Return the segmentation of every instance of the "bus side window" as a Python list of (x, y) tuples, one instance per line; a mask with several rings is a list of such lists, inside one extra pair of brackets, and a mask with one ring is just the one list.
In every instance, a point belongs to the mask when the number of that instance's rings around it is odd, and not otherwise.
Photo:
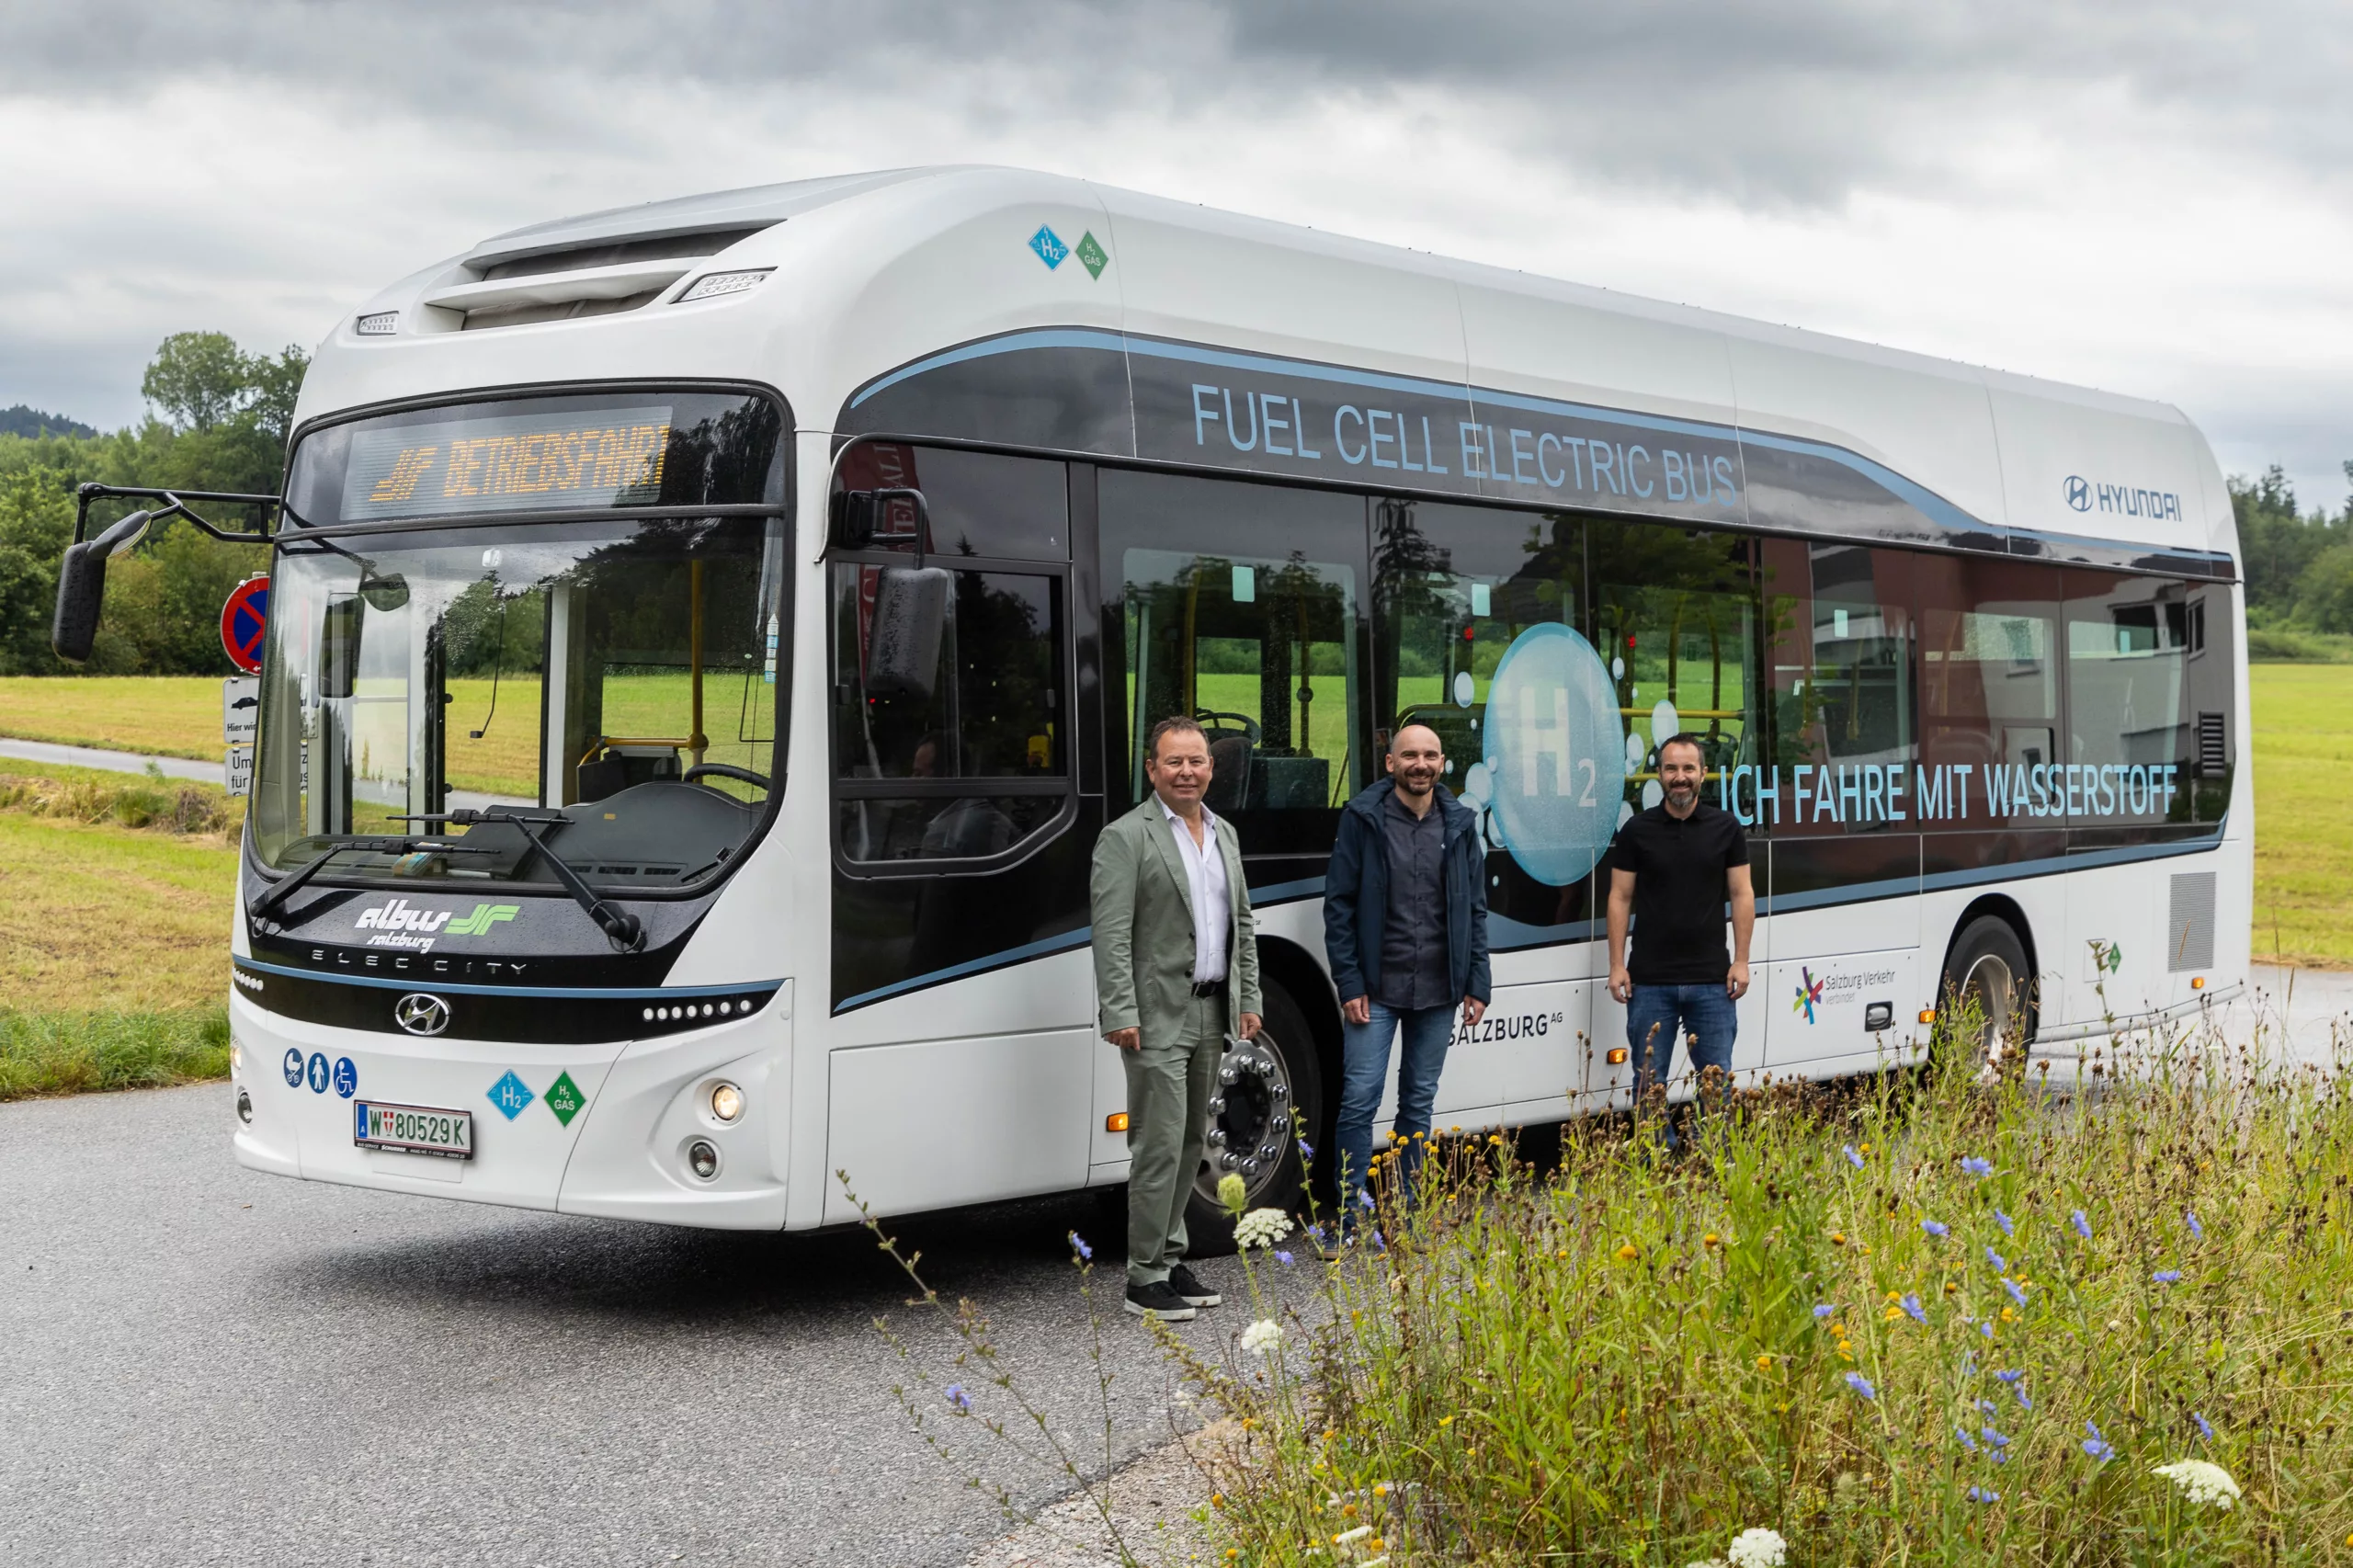
[(2054, 567), (1950, 555), (1920, 555), (1913, 562), (1919, 614), (1922, 788), (1944, 804), (1933, 814), (1923, 801), (1924, 828), (2063, 824), (2064, 813), (2049, 794), (2047, 767), (2057, 760), (2060, 711), (2059, 572)]
[(2072, 570), (2066, 575), (2066, 622), (2068, 744), (2064, 761), (2074, 767), (2063, 792), (2075, 825), (2191, 821), (2192, 782), (2200, 759), (2188, 677), (2190, 644), (2189, 586), (2177, 581)]
[[(1910, 557), (1899, 551), (1839, 542), (1769, 539), (1760, 542), (1774, 721), (1773, 764), (1781, 769), (1787, 791), (1779, 831), (1789, 834), (1838, 834), (1917, 824), (1911, 799), (1916, 754)], [(1798, 790), (1798, 767), (1812, 775), (1807, 790)]]

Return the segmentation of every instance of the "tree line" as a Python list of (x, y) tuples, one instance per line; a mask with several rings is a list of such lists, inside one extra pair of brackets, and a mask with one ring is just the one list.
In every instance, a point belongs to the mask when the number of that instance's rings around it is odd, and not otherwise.
[[(141, 387), (151, 411), (138, 426), (105, 433), (20, 405), (0, 412), (0, 675), (71, 673), (50, 652), (48, 641), (58, 564), (72, 535), (75, 486), (89, 480), (115, 485), (272, 494), (280, 488), (289, 427), (308, 356), (291, 345), (273, 355), (246, 353), (226, 334), (189, 331), (165, 339), (144, 371)], [(109, 567), (106, 619), (88, 670), (111, 674), (221, 674), (228, 669), (217, 635), (220, 608), (234, 585), (267, 565), (258, 548), (214, 541), (176, 518), (158, 527), (132, 554)], [(2245, 572), (2249, 625), (2287, 648), (2297, 632), (2353, 634), (2353, 494), (2339, 511), (2302, 510), (2282, 470), (2275, 464), (2260, 476), (2228, 481)], [(115, 501), (94, 509), (94, 524), (108, 521), (138, 505)]]

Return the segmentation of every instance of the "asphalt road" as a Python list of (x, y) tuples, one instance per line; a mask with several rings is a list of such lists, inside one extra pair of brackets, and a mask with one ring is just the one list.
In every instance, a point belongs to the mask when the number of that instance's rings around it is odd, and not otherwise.
[[(1006, 1528), (977, 1472), (1033, 1507), (1069, 1490), (954, 1421), (944, 1429), (972, 1442), (972, 1471), (953, 1471), (915, 1437), (890, 1390), (906, 1368), (871, 1324), (879, 1313), (912, 1326), (918, 1358), (944, 1367), (948, 1341), (904, 1305), (909, 1288), (867, 1237), (713, 1234), (502, 1210), (286, 1180), (240, 1170), (229, 1153), (229, 1090), (219, 1085), (0, 1106), (0, 1561), (7, 1563), (953, 1564)], [(1062, 1236), (1102, 1224), (1095, 1201), (1083, 1197), (939, 1218), (904, 1229), (938, 1289), (972, 1297), (990, 1314), (1022, 1385), (1100, 1463), (1087, 1313)], [(1140, 1324), (1119, 1311), (1117, 1259), (1099, 1280), (1120, 1457), (1167, 1435), (1172, 1382)], [(1248, 1321), (1233, 1303), (1188, 1326), (1193, 1343), (1214, 1352)], [(1239, 1267), (1223, 1259), (1200, 1270), (1234, 1289)]]

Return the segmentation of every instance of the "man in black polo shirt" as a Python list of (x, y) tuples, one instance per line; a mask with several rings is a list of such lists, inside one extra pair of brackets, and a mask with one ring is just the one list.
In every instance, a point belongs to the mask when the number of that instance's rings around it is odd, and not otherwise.
[[(1688, 1054), (1695, 1073), (1712, 1065), (1729, 1074), (1736, 1029), (1735, 1001), (1747, 991), (1755, 903), (1745, 834), (1730, 813), (1699, 801), (1706, 766), (1699, 737), (1679, 733), (1657, 747), (1662, 801), (1624, 822), (1613, 845), (1608, 916), (1610, 995), (1628, 1006), (1628, 1039), (1636, 1066), (1637, 1105), (1669, 1074), (1677, 1034), (1688, 1034)], [(1733, 949), (1726, 953), (1723, 911), (1730, 903)], [(1626, 956), (1631, 915), (1634, 952)]]

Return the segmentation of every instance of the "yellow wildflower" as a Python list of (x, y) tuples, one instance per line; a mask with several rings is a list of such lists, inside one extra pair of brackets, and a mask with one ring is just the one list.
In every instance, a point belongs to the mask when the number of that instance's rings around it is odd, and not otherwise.
[(1343, 1504), (1340, 1510), (1345, 1517), (1354, 1517), (1358, 1512), (1358, 1506), (1352, 1502)]
[(2018, 1321), (2018, 1315), (2014, 1307), (2006, 1305), (2000, 1312), (2000, 1321), (2004, 1323), (2011, 1323)]
[(1632, 1262), (1639, 1255), (1637, 1249), (1630, 1243), (1624, 1243), (1616, 1251), (1616, 1255), (1622, 1262)]
[(1712, 1248), (1720, 1244), (1720, 1238), (1717, 1233), (1711, 1232), (1705, 1234), (1702, 1239), (1704, 1248)]
[(1828, 1238), (1834, 1246), (1842, 1246), (1846, 1245), (1847, 1238), (1843, 1232), (1833, 1232)]
[(1772, 1365), (1773, 1359), (1771, 1354), (1760, 1354), (1756, 1358), (1756, 1366), (1761, 1370), (1769, 1370)]
[(1439, 1427), (1443, 1428), (1449, 1426), (1454, 1418), (1450, 1414), (1440, 1418), (1438, 1424)]

